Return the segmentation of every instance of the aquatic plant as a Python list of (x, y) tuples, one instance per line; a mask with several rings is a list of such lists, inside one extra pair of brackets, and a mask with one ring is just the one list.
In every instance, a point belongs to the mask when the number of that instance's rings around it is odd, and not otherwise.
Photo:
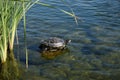
[(27, 12), (30, 8), (31, 7), (39, 0), (35, 0), (33, 3), (31, 0), (27, 1), (23, 0), (0, 0), (0, 53), (1, 63), (4, 63), (5, 62), (7, 57), (7, 53), (12, 51), (13, 50), (14, 40), (17, 28), (20, 21), (24, 15), (26, 11)]

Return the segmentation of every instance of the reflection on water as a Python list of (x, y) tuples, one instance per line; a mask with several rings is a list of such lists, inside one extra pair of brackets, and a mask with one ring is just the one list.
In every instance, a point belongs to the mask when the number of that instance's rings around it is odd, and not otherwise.
[[(57, 80), (55, 79), (62, 80), (119, 80), (120, 78), (120, 24), (120, 1), (118, 0), (69, 0), (69, 3), (71, 7), (78, 17), (80, 17), (83, 21), (84, 22), (78, 21), (79, 25), (76, 25), (74, 19), (71, 17), (57, 10), (44, 7), (37, 5), (34, 6), (27, 14), (27, 39), (28, 43), (29, 62), (29, 66), (28, 71), (24, 73), (22, 77), (23, 79), (24, 80)], [(68, 46), (68, 47), (70, 51), (63, 54), (51, 60), (47, 60), (44, 58), (40, 56), (43, 56), (39, 53), (38, 48), (39, 45), (41, 40), (48, 37), (60, 37), (66, 39), (71, 39), (72, 41)], [(24, 42), (23, 33), (22, 23), (21, 21), (18, 31), (20, 44), (19, 55), (20, 61), (22, 66), (24, 66), (25, 60)], [(43, 2), (51, 4), (59, 7), (68, 11), (70, 11), (70, 9), (58, 0), (40, 0)], [(15, 49), (15, 54), (17, 57), (17, 49)], [(33, 47), (29, 48), (31, 45)], [(23, 68), (25, 67), (20, 67)]]
[(19, 72), (17, 63), (14, 57), (14, 54), (13, 53), (9, 53), (8, 56), (6, 63), (2, 64), (0, 64), (0, 80), (19, 80), (20, 73)]
[(53, 59), (57, 57), (57, 56), (68, 52), (70, 50), (66, 49), (65, 50), (61, 50), (53, 51), (43, 51), (41, 52), (41, 56), (47, 59)]

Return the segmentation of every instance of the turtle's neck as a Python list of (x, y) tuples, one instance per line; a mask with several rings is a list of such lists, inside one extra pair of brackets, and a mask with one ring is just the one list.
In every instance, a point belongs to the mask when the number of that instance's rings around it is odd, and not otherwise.
[(70, 40), (66, 40), (65, 43), (66, 45), (72, 41)]

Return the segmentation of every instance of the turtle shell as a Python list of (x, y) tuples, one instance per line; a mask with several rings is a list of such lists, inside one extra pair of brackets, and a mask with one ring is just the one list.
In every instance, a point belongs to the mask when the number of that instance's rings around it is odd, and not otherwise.
[(66, 45), (64, 40), (60, 38), (55, 37), (51, 37), (51, 38), (44, 40), (42, 40), (40, 47), (42, 49), (52, 50), (63, 49)]

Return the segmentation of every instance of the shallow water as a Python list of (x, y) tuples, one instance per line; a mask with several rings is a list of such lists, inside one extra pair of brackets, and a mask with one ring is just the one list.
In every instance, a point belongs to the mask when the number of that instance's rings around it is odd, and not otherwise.
[[(80, 19), (78, 21), (79, 24), (77, 26), (73, 18), (55, 9), (52, 9), (38, 5), (33, 6), (28, 12), (27, 15), (27, 39), (29, 58), (29, 67), (27, 71), (23, 73), (21, 79), (26, 80), (119, 80), (120, 78), (120, 24), (120, 0), (70, 0), (66, 0), (75, 13)], [(45, 59), (39, 52), (38, 46), (39, 46), (41, 40), (45, 38), (52, 37), (55, 36), (60, 37), (66, 39), (70, 39), (73, 41), (68, 45), (69, 51), (63, 54), (62, 54), (51, 60)], [(25, 62), (24, 40), (23, 31), (23, 25), (22, 20), (19, 26), (18, 30), (19, 40), (19, 50), (16, 45), (15, 43), (15, 55), (18, 60), (20, 60), (21, 67), (24, 72)], [(48, 3), (52, 5), (57, 6), (68, 11), (70, 11), (70, 9), (64, 4), (58, 0), (40, 0), (43, 2)]]

